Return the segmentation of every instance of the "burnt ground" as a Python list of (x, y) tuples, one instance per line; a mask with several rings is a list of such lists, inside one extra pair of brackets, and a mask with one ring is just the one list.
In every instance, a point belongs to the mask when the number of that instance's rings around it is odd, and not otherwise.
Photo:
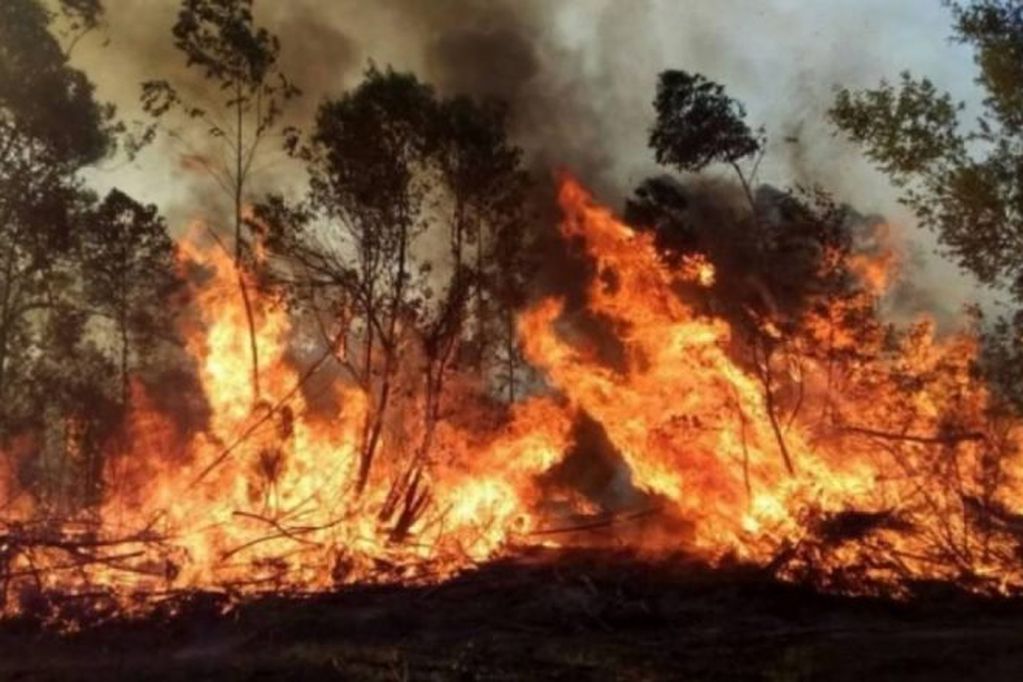
[(341, 679), (362, 680), (879, 680), (1023, 680), (1023, 602), (982, 600), (949, 590), (930, 590), (907, 602), (822, 595), (803, 587), (780, 584), (749, 568), (711, 569), (684, 562), (656, 566), (620, 556), (581, 551), (555, 554), (541, 552), (494, 563), (443, 584), (423, 587), (359, 586), (328, 595), (259, 598), (224, 612), (223, 597), (199, 594), (178, 605), (175, 616), (160, 612), (140, 621), (112, 621), (63, 636), (26, 621), (0, 624), (0, 678), (7, 680), (202, 680), (206, 679), (269, 680)]

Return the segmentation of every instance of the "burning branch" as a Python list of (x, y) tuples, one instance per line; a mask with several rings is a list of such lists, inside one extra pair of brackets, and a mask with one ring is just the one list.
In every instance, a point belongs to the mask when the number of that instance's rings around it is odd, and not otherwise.
[(915, 443), (925, 445), (955, 445), (965, 442), (985, 441), (987, 438), (985, 434), (978, 432), (953, 432), (928, 435), (919, 435), (891, 432), (850, 425), (840, 427), (841, 431), (862, 435), (885, 440)]

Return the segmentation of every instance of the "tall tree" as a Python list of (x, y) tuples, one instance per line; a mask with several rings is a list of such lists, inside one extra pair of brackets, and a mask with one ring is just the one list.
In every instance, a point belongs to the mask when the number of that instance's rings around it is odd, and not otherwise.
[(756, 210), (751, 186), (755, 179), (755, 170), (747, 174), (740, 165), (741, 161), (757, 155), (763, 150), (762, 140), (745, 123), (745, 110), (741, 103), (727, 95), (723, 86), (700, 75), (678, 70), (668, 70), (660, 74), (654, 104), (657, 115), (656, 122), (650, 131), (649, 142), (658, 163), (673, 167), (682, 172), (698, 172), (715, 163), (725, 163), (732, 167), (740, 180), (748, 198), (752, 209)]
[(903, 190), (902, 200), (914, 210), (922, 225), (934, 230), (953, 257), (985, 283), (1006, 286), (1023, 302), (1023, 63), (1023, 7), (1011, 0), (977, 0), (967, 3), (946, 3), (952, 9), (954, 39), (973, 48), (979, 72), (976, 80), (987, 96), (975, 125), (963, 120), (964, 106), (927, 79), (904, 73), (896, 85), (883, 80), (877, 88), (859, 91), (839, 90), (830, 118)]
[(120, 403), (125, 409), (129, 404), (132, 360), (161, 340), (173, 338), (173, 311), (165, 304), (179, 283), (174, 267), (174, 245), (155, 207), (141, 205), (120, 191), (114, 189), (90, 215), (89, 226), (81, 241), (85, 301), (89, 306), (91, 314), (100, 316), (112, 323), (118, 343), (117, 362), (120, 382)]
[(411, 248), (413, 240), (428, 228), (425, 179), (421, 172), (434, 146), (432, 131), (435, 107), (433, 92), (410, 75), (379, 71), (371, 66), (363, 83), (355, 90), (321, 105), (312, 139), (300, 152), (310, 173), (309, 210), (323, 218), (324, 225), (297, 225), (270, 210), (262, 212), (271, 223), (285, 227), (270, 243), (301, 267), (301, 284), (326, 300), (336, 318), (344, 319), (349, 374), (373, 399), (363, 436), (357, 487), (360, 492), (366, 485), (389, 412), (404, 336), (416, 292), (412, 278), (427, 273), (414, 270)]
[(503, 365), (502, 380), (510, 401), (514, 400), (518, 355), (515, 348), (514, 314), (522, 302), (524, 264), (522, 260), (528, 177), (521, 169), (521, 150), (509, 142), (507, 135), (507, 106), (497, 101), (478, 102), (466, 96), (457, 96), (440, 103), (438, 113), (438, 164), (451, 197), (450, 244), (454, 273), (472, 274), (475, 322), (473, 358), (479, 370), (483, 370), (489, 356), (499, 355)]
[(56, 16), (35, 0), (11, 0), (0, 5), (0, 430), (6, 438), (27, 406), (11, 390), (28, 381), (28, 357), (38, 354), (44, 335), (46, 314), (63, 314), (71, 304), (66, 298), (73, 285), (72, 256), (77, 235), (75, 225), (91, 200), (75, 174), (78, 170), (107, 156), (113, 149), (118, 128), (112, 107), (96, 102), (93, 87), (84, 74), (69, 65), (67, 54), (54, 35), (53, 26)]
[(211, 107), (189, 100), (184, 89), (162, 79), (143, 83), (142, 105), (152, 115), (160, 117), (175, 109), (189, 118), (200, 121), (213, 139), (222, 143), (228, 161), (221, 165), (199, 154), (193, 157), (230, 197), (233, 205), (233, 258), (249, 327), (252, 374), (251, 380), (254, 400), (259, 400), (259, 363), (252, 295), (245, 268), (249, 237), (244, 218), (244, 203), (255, 160), (263, 141), (279, 121), (284, 104), (298, 95), (299, 91), (279, 68), (280, 43), (277, 37), (255, 23), (252, 0), (183, 0), (173, 32), (176, 47), (185, 55), (187, 66), (196, 68), (223, 93), (223, 100)]
[[(772, 226), (761, 220), (761, 209), (754, 191), (756, 172), (764, 147), (762, 140), (751, 131), (745, 121), (745, 109), (739, 102), (728, 96), (722, 86), (699, 75), (670, 69), (661, 74), (654, 103), (657, 118), (650, 132), (649, 142), (659, 163), (671, 166), (681, 172), (698, 172), (715, 163), (727, 164), (734, 170), (747, 200), (751, 225), (744, 225), (741, 233), (750, 235), (748, 242), (765, 244), (771, 241)], [(785, 440), (779, 414), (774, 368), (781, 340), (775, 331), (779, 305), (763, 278), (748, 270), (740, 280), (756, 295), (759, 312), (743, 326), (749, 338), (753, 365), (762, 384), (767, 411), (781, 455), (789, 472), (794, 474), (794, 464)], [(655, 218), (659, 203), (667, 201), (666, 206), (682, 204), (685, 200), (668, 182), (649, 182), (640, 187), (631, 209), (634, 218)], [(752, 256), (758, 249), (754, 246), (749, 249), (723, 249), (717, 255), (741, 253)], [(746, 172), (740, 162), (754, 158), (752, 169)]]
[[(478, 367), (479, 351), (491, 326), (492, 302), (511, 305), (510, 280), (498, 270), (516, 263), (525, 180), (519, 166), (520, 152), (506, 141), (504, 107), (460, 98), (444, 100), (411, 75), (369, 67), (363, 84), (340, 98), (322, 103), (314, 133), (298, 153), (306, 161), (311, 185), (303, 207), (290, 207), (278, 196), (260, 208), (271, 251), (283, 264), (278, 273), (290, 292), (326, 320), (342, 320), (341, 328), (323, 333), (325, 339), (344, 338), (343, 361), (350, 378), (372, 399), (363, 435), (357, 488), (365, 488), (393, 409), (409, 387), (396, 385), (412, 376), (425, 383), (410, 393), (426, 396), (420, 442), (409, 449), (409, 463), (394, 484), (383, 516), (395, 515), (395, 535), (403, 535), (428, 498), (421, 482), (421, 468), (431, 447), (434, 425), (442, 419), (447, 373), (464, 357)], [(440, 254), (426, 242), (446, 244)]]
[(984, 340), (989, 347), (982, 365), (1005, 396), (1023, 406), (1019, 386), (1009, 386), (1006, 378), (1018, 376), (1011, 362), (1023, 353), (1023, 6), (1011, 0), (974, 0), (965, 3), (945, 2), (952, 11), (954, 40), (972, 47), (978, 71), (976, 82), (985, 94), (979, 117), (965, 119), (965, 106), (937, 88), (931, 80), (903, 73), (897, 83), (882, 81), (876, 88), (857, 91), (841, 89), (830, 112), (831, 120), (902, 190), (901, 201), (915, 213), (921, 225), (934, 231), (950, 256), (985, 284), (1008, 293), (1020, 306), (1012, 320), (996, 320)]

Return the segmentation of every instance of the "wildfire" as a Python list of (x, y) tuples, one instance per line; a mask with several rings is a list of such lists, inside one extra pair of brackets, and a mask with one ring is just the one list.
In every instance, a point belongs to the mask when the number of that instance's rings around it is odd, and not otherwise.
[[(6, 611), (18, 612), (20, 594), (43, 590), (69, 594), (105, 591), (127, 609), (133, 594), (210, 588), (240, 594), (264, 590), (322, 590), (353, 581), (437, 580), (525, 544), (554, 541), (541, 531), (593, 510), (594, 500), (553, 490), (545, 480), (573, 447), (573, 429), (583, 415), (601, 425), (635, 494), (660, 513), (622, 530), (617, 538), (646, 553), (693, 552), (713, 561), (726, 557), (779, 565), (779, 575), (848, 591), (898, 590), (909, 581), (938, 578), (1004, 591), (1023, 588), (1017, 557), (1023, 542), (1018, 519), (1021, 425), (994, 410), (991, 393), (970, 374), (977, 344), (967, 336), (939, 340), (925, 320), (893, 342), (878, 330), (868, 350), (849, 330), (850, 306), (876, 295), (887, 279), (884, 263), (857, 261), (864, 282), (861, 298), (813, 311), (785, 347), (773, 320), (763, 320), (773, 354), (745, 353), (748, 342), (724, 321), (700, 312), (680, 291), (715, 286), (714, 265), (700, 256), (670, 268), (659, 255), (652, 237), (624, 225), (569, 178), (560, 191), (564, 237), (579, 240), (595, 266), (584, 312), (605, 322), (622, 350), (622, 363), (612, 368), (598, 353), (565, 331), (565, 305), (557, 297), (538, 301), (518, 319), (521, 348), (550, 388), (504, 408), (491, 401), (470, 378), (453, 382), (446, 398), (458, 416), (440, 421), (422, 453), (409, 444), (424, 442), (424, 399), (414, 340), (410, 342), (401, 414), (387, 423), (367, 489), (357, 492), (358, 457), (373, 399), (364, 387), (334, 381), (330, 412), (310, 404), (290, 345), (291, 325), (286, 310), (264, 304), (254, 312), (261, 366), (260, 400), (253, 401), (247, 326), (231, 258), (214, 248), (201, 247), (195, 231), (180, 244), (181, 264), (210, 273), (192, 292), (195, 312), (183, 329), (187, 350), (196, 363), (211, 416), (202, 432), (186, 433), (135, 382), (132, 414), (106, 464), (104, 500), (94, 517), (69, 520), (62, 527), (96, 544), (116, 540), (116, 553), (66, 569), (60, 549), (41, 545), (22, 550), (0, 544), (0, 561), (7, 561)], [(21, 504), (9, 524), (32, 529), (40, 511)]]

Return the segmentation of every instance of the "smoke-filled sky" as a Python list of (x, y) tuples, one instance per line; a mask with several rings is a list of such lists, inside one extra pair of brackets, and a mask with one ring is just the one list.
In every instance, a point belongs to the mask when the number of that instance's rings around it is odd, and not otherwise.
[[(948, 264), (933, 256), (933, 238), (915, 229), (887, 182), (829, 127), (824, 117), (836, 85), (865, 88), (904, 69), (930, 77), (941, 87), (972, 104), (980, 98), (972, 83), (973, 67), (969, 50), (949, 42), (950, 15), (938, 0), (560, 0), (256, 0), (257, 18), (281, 37), (283, 66), (306, 93), (293, 113), (295, 124), (308, 123), (319, 99), (355, 85), (368, 61), (413, 71), (443, 91), (501, 96), (512, 104), (515, 139), (526, 148), (534, 168), (568, 167), (615, 207), (643, 177), (657, 171), (646, 145), (657, 73), (669, 67), (697, 71), (726, 85), (730, 93), (747, 105), (750, 123), (765, 126), (772, 144), (760, 179), (777, 184), (818, 182), (861, 211), (883, 213), (915, 248), (928, 256), (926, 272), (920, 276), (935, 306), (950, 312), (977, 292)], [(101, 96), (117, 103), (125, 119), (139, 118), (138, 83), (147, 79), (188, 77), (170, 36), (178, 0), (106, 0), (108, 25), (74, 56), (98, 84)], [(178, 159), (186, 150), (165, 138), (132, 163), (95, 174), (97, 186), (118, 185), (141, 199), (159, 204), (175, 223), (195, 216), (210, 200), (210, 181), (185, 169)], [(279, 189), (296, 174), (282, 171), (287, 162), (270, 157), (259, 182)]]

